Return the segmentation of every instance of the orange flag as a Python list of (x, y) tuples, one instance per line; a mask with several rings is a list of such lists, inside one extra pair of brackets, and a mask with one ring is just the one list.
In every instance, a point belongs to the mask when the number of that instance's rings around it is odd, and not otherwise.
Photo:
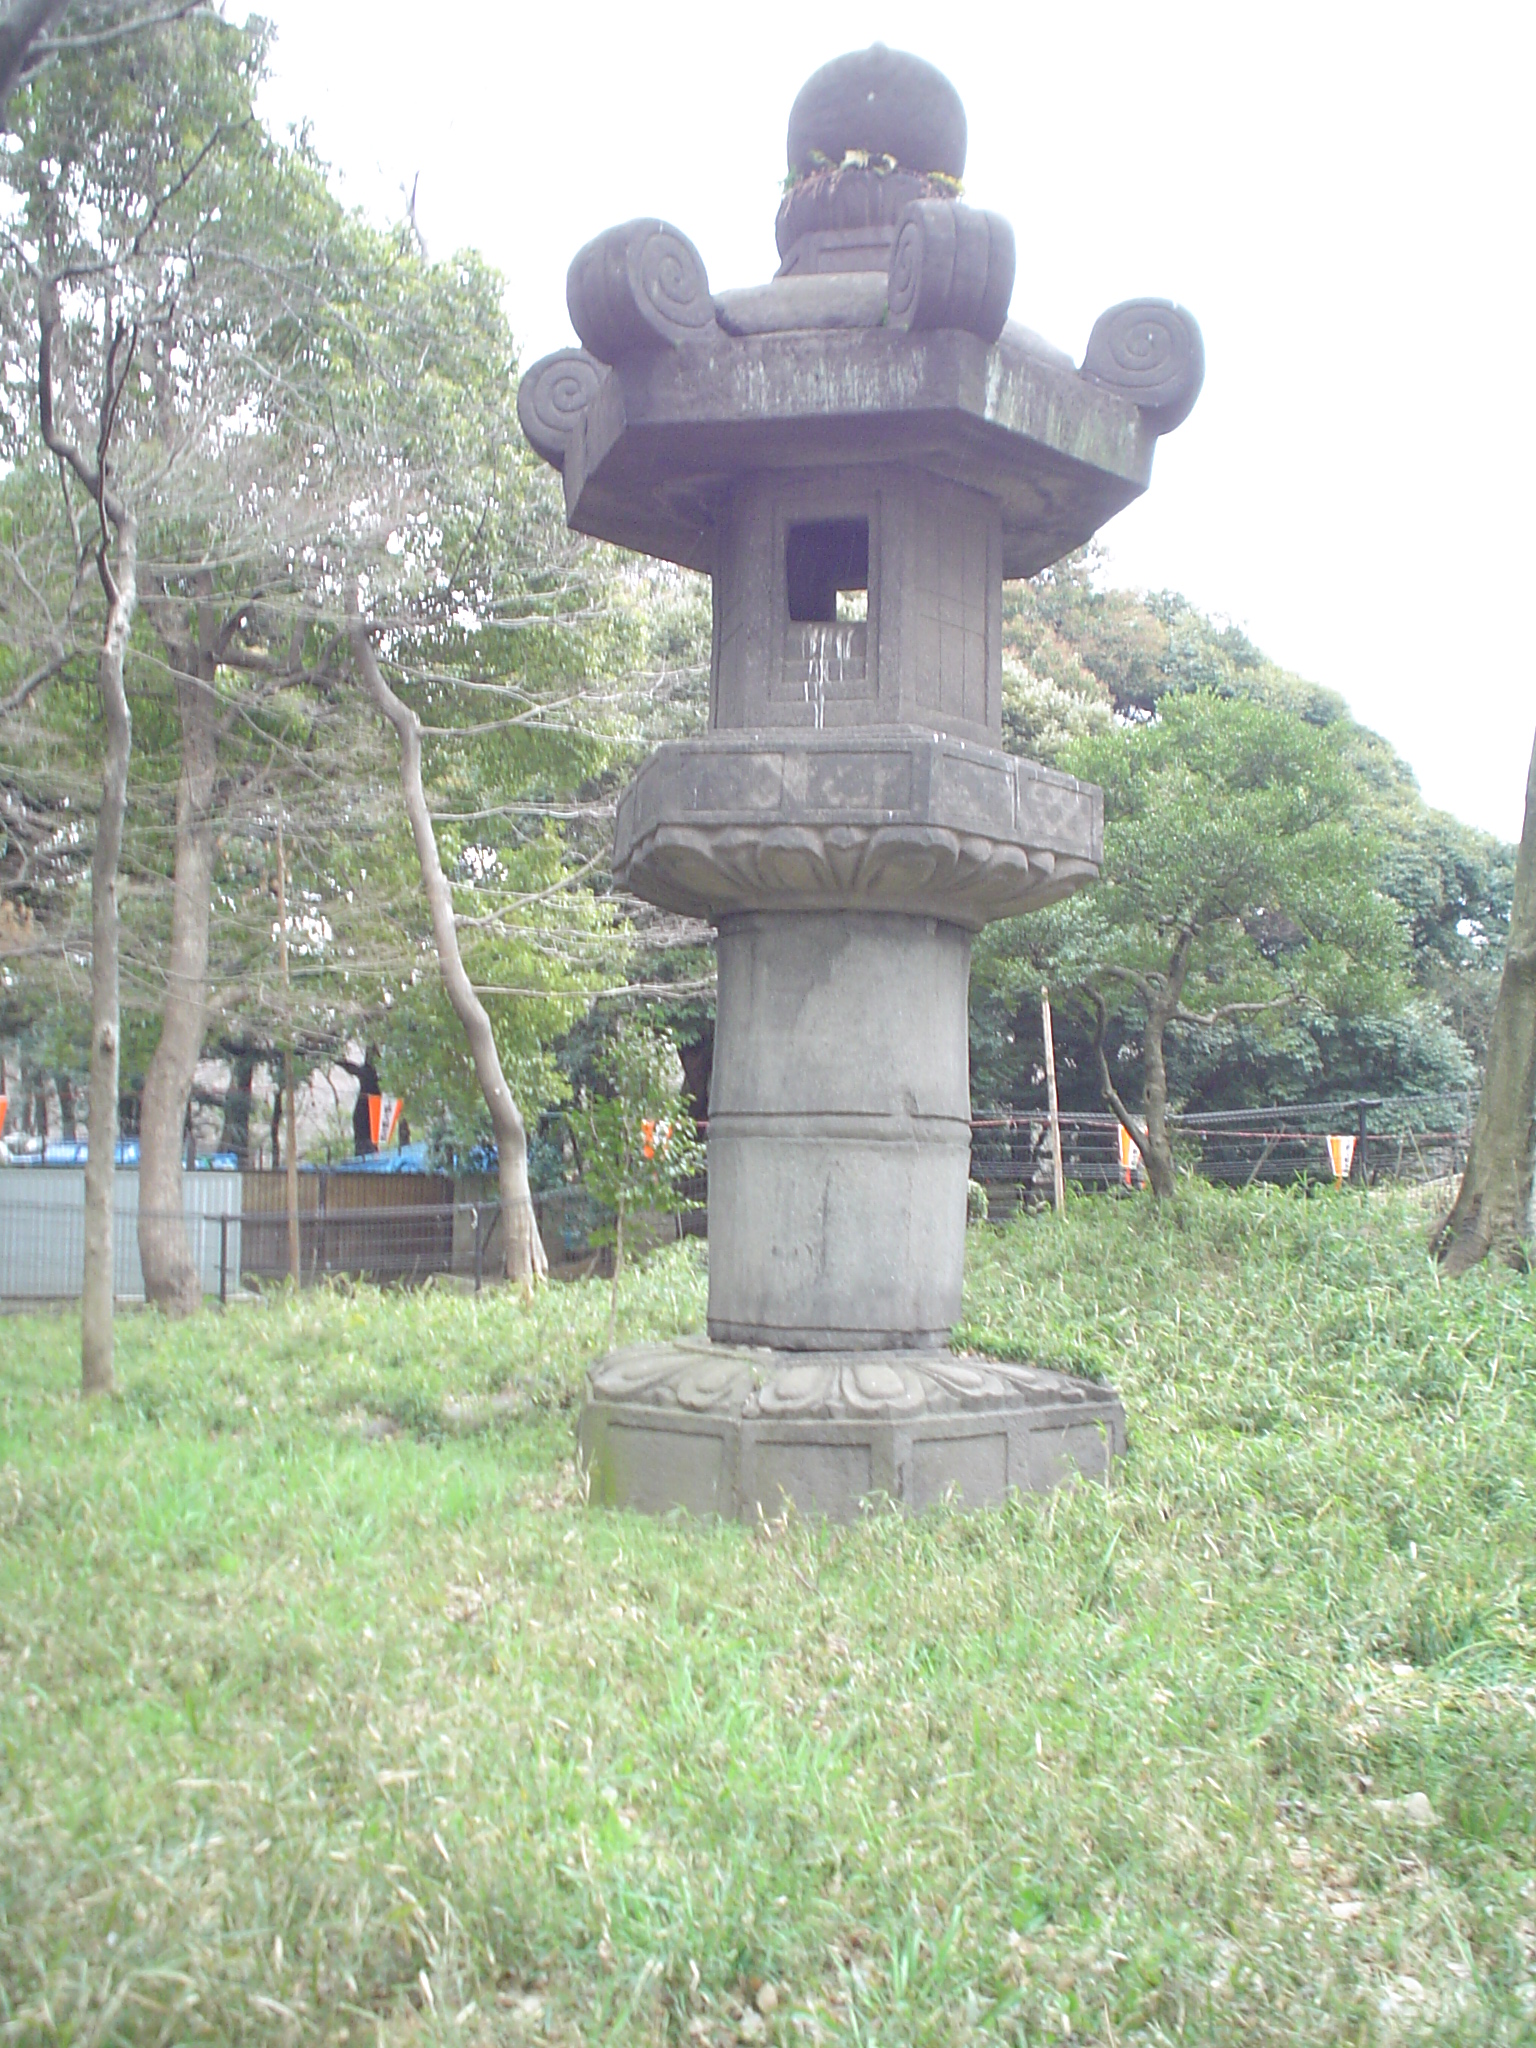
[(1143, 1165), (1139, 1148), (1124, 1125), (1120, 1124), (1118, 1128), (1120, 1166), (1125, 1185), (1129, 1187), (1133, 1185), (1135, 1172)]
[(1326, 1139), (1329, 1161), (1337, 1183), (1341, 1188), (1344, 1181), (1350, 1174), (1357, 1140), (1355, 1134), (1329, 1134)]

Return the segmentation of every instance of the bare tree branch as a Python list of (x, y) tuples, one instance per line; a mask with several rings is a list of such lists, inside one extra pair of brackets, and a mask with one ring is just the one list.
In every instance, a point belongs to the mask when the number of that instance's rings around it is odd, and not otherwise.
[(1218, 1006), (1207, 1012), (1199, 1013), (1189, 1010), (1181, 1003), (1173, 1012), (1169, 1021), (1208, 1027), (1237, 1016), (1258, 1014), (1287, 1007), (1296, 1000), (1295, 992), (1287, 990), (1270, 999), (1231, 1003)]
[(60, 646), (51, 658), (35, 670), (8, 696), (0, 700), (0, 718), (21, 708), (31, 696), (62, 669), (70, 658), (72, 650)]
[(208, 0), (179, 0), (152, 13), (143, 13), (129, 0), (109, 0), (101, 26), (54, 34), (71, 8), (71, 0), (11, 0), (0, 14), (0, 125), (4, 125), (9, 100), (16, 88), (55, 58), (112, 44), (149, 30), (209, 12)]

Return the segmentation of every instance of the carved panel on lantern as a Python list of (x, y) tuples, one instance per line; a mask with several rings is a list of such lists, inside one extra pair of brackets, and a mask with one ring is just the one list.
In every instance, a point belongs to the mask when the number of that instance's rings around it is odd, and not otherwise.
[(1000, 582), (1001, 531), (996, 509), (978, 494), (926, 477), (914, 479), (906, 492), (905, 557), (902, 567), (901, 715), (904, 721), (933, 724), (937, 729), (980, 737), (1000, 732), (1000, 604), (992, 592)]
[(789, 488), (775, 509), (772, 575), (778, 658), (771, 675), (770, 694), (775, 722), (822, 729), (872, 722), (878, 695), (878, 511), (866, 503), (857, 509), (835, 510), (818, 501), (822, 495), (814, 485)]
[(873, 465), (832, 475), (798, 472), (744, 479), (719, 529), (711, 724), (716, 730), (774, 728), (837, 730), (875, 725), (908, 726), (986, 741), (1000, 735), (1001, 515), (986, 496), (917, 470)]
[(719, 528), (718, 563), (714, 581), (715, 644), (711, 723), (716, 730), (768, 727), (817, 730), (872, 724), (879, 719), (879, 660), (880, 514), (877, 491), (858, 482), (793, 473), (745, 479)]

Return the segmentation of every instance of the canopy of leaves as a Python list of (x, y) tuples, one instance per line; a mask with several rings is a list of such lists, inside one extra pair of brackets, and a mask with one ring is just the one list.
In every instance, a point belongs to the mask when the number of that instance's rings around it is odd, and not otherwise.
[[(123, 351), (114, 481), (138, 516), (144, 601), (128, 665), (136, 741), (125, 864), (125, 1078), (143, 1069), (161, 996), (180, 740), (169, 651), (177, 633), (213, 636), (219, 720), (219, 866), (213, 903), (210, 1041), (328, 1056), (350, 1037), (377, 1039), (420, 1114), (469, 1140), (484, 1120), (471, 1068), (442, 998), (388, 746), (350, 684), (339, 629), (352, 582), (381, 626), (380, 658), (426, 727), (425, 772), (472, 975), (483, 991), (513, 1086), (538, 1104), (565, 1090), (548, 1050), (599, 987), (625, 983), (632, 929), (603, 892), (606, 812), (641, 726), (688, 688), (685, 631), (660, 634), (672, 682), (651, 673), (651, 583), (565, 529), (557, 489), (516, 428), (516, 356), (497, 275), (472, 253), (432, 262), (411, 231), (381, 232), (340, 206), (304, 143), (276, 143), (254, 113), (265, 34), (202, 18), (147, 31), (132, 44), (54, 62), (15, 97), (16, 145), (0, 168), (0, 211), (11, 234), (2, 283), (4, 345), (0, 606), (13, 629), (0, 649), (0, 699), (59, 651), (55, 680), (0, 723), (0, 876), (8, 905), (5, 1027), (51, 1064), (76, 1065), (83, 1046), (84, 878), (101, 740), (90, 651), (98, 628), (89, 503), (72, 502), (37, 441), (36, 333), (49, 291), (58, 297), (58, 409), (90, 445), (92, 400), (112, 336)], [(275, 829), (286, 832), (292, 990), (276, 974)], [(693, 589), (665, 601), (696, 612)]]
[[(1004, 735), (1015, 752), (1085, 772), (1092, 757), (1112, 787), (1120, 771), (1079, 750), (1079, 743), (1097, 738), (1110, 755), (1132, 748), (1139, 731), (1192, 692), (1285, 714), (1330, 745), (1329, 783), (1343, 778), (1361, 880), (1397, 907), (1409, 950), (1388, 977), (1395, 985), (1406, 968), (1410, 1001), (1372, 1013), (1372, 976), (1358, 962), (1331, 991), (1317, 973), (1327, 955), (1313, 956), (1307, 1002), (1254, 1022), (1232, 1019), (1206, 1028), (1186, 1026), (1168, 1044), (1175, 1095), (1193, 1110), (1362, 1093), (1388, 1094), (1463, 1090), (1473, 1079), (1496, 989), (1513, 872), (1513, 848), (1424, 805), (1411, 772), (1382, 739), (1351, 721), (1342, 700), (1269, 662), (1238, 629), (1208, 620), (1180, 597), (1099, 589), (1095, 556), (1086, 550), (1029, 583), (1004, 590)], [(1041, 977), (1079, 974), (1090, 951), (1091, 897), (1069, 915), (993, 927), (978, 940), (972, 998), (972, 1089), (978, 1104), (1033, 1107), (1043, 1100), (1038, 994)], [(1074, 1109), (1100, 1106), (1085, 1021), (1069, 1011), (1057, 1018), (1057, 1059), (1063, 1102)], [(1140, 1053), (1135, 1019), (1126, 1015), (1110, 1024), (1111, 1064), (1133, 1067)], [(1197, 817), (1183, 857), (1194, 858), (1208, 829)], [(1062, 956), (1056, 944), (1076, 929), (1073, 951)]]

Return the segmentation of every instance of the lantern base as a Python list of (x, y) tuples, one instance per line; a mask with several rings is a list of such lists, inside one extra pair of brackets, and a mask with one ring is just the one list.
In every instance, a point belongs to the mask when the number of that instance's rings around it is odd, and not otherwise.
[(1127, 1443), (1124, 1409), (1112, 1389), (1070, 1375), (948, 1351), (796, 1353), (726, 1346), (693, 1337), (612, 1352), (592, 1368), (578, 1436), (592, 1504), (660, 1513), (676, 1508), (753, 1523), (794, 1508), (800, 1515), (847, 1522), (880, 1499), (917, 1512), (951, 1494), (969, 1508), (1001, 1502), (1010, 1492), (1043, 1492), (1070, 1478), (1102, 1480)]

